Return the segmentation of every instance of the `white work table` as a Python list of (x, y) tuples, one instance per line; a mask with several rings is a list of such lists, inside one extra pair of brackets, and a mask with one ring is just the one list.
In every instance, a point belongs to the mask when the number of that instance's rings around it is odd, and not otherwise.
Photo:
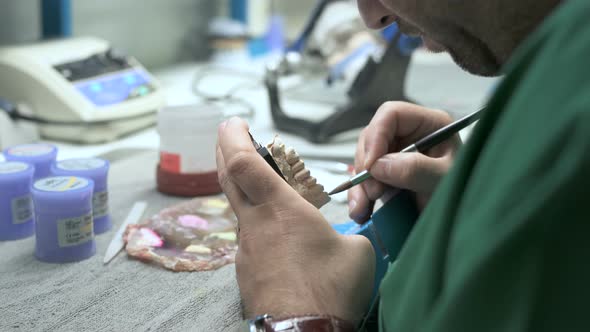
[[(148, 210), (144, 216), (155, 214), (161, 209), (182, 200), (161, 194), (155, 190), (155, 171), (159, 139), (155, 129), (151, 128), (107, 144), (84, 146), (58, 143), (60, 150), (58, 158), (101, 156), (111, 161), (110, 186), (110, 202), (114, 228), (110, 232), (97, 236), (97, 254), (82, 262), (58, 265), (39, 262), (33, 257), (34, 237), (0, 244), (0, 331), (69, 331), (73, 330), (102, 331), (234, 331), (241, 318), (239, 294), (236, 282), (234, 264), (215, 271), (192, 273), (175, 273), (130, 259), (123, 252), (108, 265), (104, 266), (102, 260), (109, 242), (135, 201), (144, 200), (148, 202)], [(410, 72), (408, 87), (410, 97), (431, 106), (457, 110), (456, 116), (467, 113), (478, 107), (494, 80), (475, 79), (456, 71), (445, 57), (419, 54), (415, 58), (416, 66)], [(188, 64), (154, 72), (167, 89), (169, 104), (187, 104), (200, 101), (191, 93), (190, 83), (196, 70), (204, 66), (197, 64)], [(274, 136), (265, 90), (259, 87), (238, 93), (257, 109), (250, 121), (252, 129), (258, 140), (265, 142)], [(294, 147), (305, 157), (325, 157), (335, 159), (351, 159), (354, 153), (354, 141), (322, 146), (315, 146), (290, 135), (284, 135), (283, 140)], [(321, 210), (330, 222), (346, 222), (346, 205), (333, 202)], [(296, 108), (309, 114), (322, 115), (321, 107), (291, 102), (286, 104), (288, 109)], [(232, 83), (227, 77), (222, 83), (210, 83), (213, 90)]]

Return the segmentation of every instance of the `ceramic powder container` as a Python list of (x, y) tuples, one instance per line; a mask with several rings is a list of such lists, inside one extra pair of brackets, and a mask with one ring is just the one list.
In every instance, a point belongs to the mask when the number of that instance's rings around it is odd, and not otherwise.
[(9, 161), (7, 162), (0, 162), (0, 241), (22, 239), (30, 236), (34, 234), (34, 226), (32, 202), (30, 189), (33, 180), (34, 168), (32, 165), (21, 162)]
[(54, 162), (51, 167), (51, 171), (54, 176), (77, 176), (91, 179), (94, 183), (93, 204), (93, 211), (94, 233), (99, 234), (106, 232), (111, 229), (112, 225), (111, 219), (109, 214), (108, 193), (108, 179), (109, 163), (105, 160), (97, 158), (85, 158), (83, 159), (72, 159)]
[(158, 112), (157, 125), (157, 130), (160, 136), (160, 161), (157, 167), (156, 179), (158, 191), (168, 194), (192, 197), (219, 194), (222, 190), (217, 177), (216, 155), (217, 127), (223, 120), (223, 111), (218, 107), (210, 104), (201, 106), (186, 105), (165, 107)]
[(56, 160), (57, 152), (57, 148), (50, 144), (29, 144), (14, 146), (4, 150), (4, 155), (7, 161), (17, 161), (26, 162), (35, 166), (34, 180), (45, 177), (50, 176), (50, 168), (52, 163)]
[(32, 188), (32, 193), (34, 205), (36, 238), (35, 255), (39, 260), (54, 263), (61, 263), (78, 261), (94, 256), (96, 249), (93, 230), (92, 201), (94, 185), (92, 180), (84, 178), (71, 176), (47, 177), (36, 181)]

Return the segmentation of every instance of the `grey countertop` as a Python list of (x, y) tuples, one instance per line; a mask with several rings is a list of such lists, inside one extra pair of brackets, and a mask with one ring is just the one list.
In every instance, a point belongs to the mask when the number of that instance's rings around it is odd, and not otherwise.
[[(163, 195), (155, 190), (155, 167), (158, 154), (154, 151), (115, 151), (105, 157), (111, 160), (110, 183), (110, 199), (111, 213), (115, 227), (111, 231), (96, 237), (97, 253), (91, 258), (80, 262), (67, 264), (49, 264), (37, 261), (33, 255), (35, 237), (9, 242), (0, 242), (0, 331), (149, 331), (234, 331), (241, 320), (239, 293), (235, 279), (235, 269), (233, 264), (215, 271), (186, 273), (176, 273), (128, 258), (124, 252), (120, 254), (108, 265), (104, 266), (102, 260), (107, 247), (115, 231), (125, 218), (135, 201), (144, 200), (149, 203), (145, 216), (151, 215), (183, 199)], [(346, 206), (331, 203), (322, 210), (330, 221), (346, 221)]]

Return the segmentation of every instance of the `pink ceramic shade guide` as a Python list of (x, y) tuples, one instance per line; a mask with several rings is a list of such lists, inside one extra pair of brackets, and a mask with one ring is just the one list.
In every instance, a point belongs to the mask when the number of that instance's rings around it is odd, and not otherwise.
[(181, 225), (188, 228), (193, 228), (198, 229), (207, 230), (209, 225), (208, 221), (198, 216), (194, 215), (183, 215), (178, 217), (178, 220)]
[[(234, 262), (237, 249), (236, 224), (236, 218), (225, 198), (215, 199), (197, 198), (163, 210), (141, 224), (128, 226), (125, 236), (126, 250), (130, 256), (153, 263), (174, 271), (199, 271), (216, 269), (227, 264)], [(161, 247), (156, 238), (164, 240)]]
[(157, 233), (150, 229), (145, 227), (139, 227), (136, 232), (133, 233), (134, 240), (136, 241), (137, 245), (141, 246), (145, 246), (157, 248), (164, 246), (164, 242), (162, 239)]

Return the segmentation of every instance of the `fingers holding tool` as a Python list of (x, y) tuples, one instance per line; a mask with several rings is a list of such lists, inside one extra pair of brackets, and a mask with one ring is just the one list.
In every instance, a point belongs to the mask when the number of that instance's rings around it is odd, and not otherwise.
[(370, 217), (375, 200), (379, 199), (390, 188), (408, 189), (418, 194), (419, 198), (425, 205), (430, 195), (436, 187), (440, 179), (448, 171), (454, 156), (454, 152), (460, 144), (459, 138), (449, 140), (431, 149), (425, 153), (411, 152), (397, 153), (402, 149), (410, 145), (438, 129), (451, 123), (452, 119), (447, 113), (403, 102), (387, 102), (381, 106), (369, 124), (363, 131), (360, 136), (355, 157), (355, 168), (357, 173), (368, 169), (372, 177), (349, 190), (349, 210), (351, 218), (359, 222), (364, 222)]
[[(379, 182), (373, 179), (368, 179), (361, 185), (353, 187), (348, 191), (349, 217), (359, 223), (364, 223), (370, 218), (372, 210), (373, 210), (375, 201), (380, 196), (380, 192), (384, 191), (384, 186)], [(366, 154), (364, 148), (366, 133), (366, 127), (360, 135), (355, 154), (354, 173), (357, 174), (365, 170), (364, 166), (364, 162)]]

